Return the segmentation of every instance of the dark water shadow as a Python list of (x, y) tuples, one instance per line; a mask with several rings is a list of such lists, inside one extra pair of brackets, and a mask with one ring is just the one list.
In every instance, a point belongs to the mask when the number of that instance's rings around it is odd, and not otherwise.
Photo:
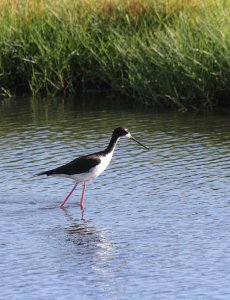
[(53, 205), (51, 206), (39, 207), (39, 210), (53, 210), (58, 209), (58, 206), (57, 205)]

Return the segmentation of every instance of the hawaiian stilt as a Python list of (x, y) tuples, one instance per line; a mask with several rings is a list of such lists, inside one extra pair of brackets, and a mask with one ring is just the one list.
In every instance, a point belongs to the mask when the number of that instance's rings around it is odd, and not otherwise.
[(86, 186), (86, 181), (93, 179), (100, 175), (108, 166), (114, 153), (115, 147), (120, 137), (125, 136), (133, 140), (145, 148), (149, 149), (131, 136), (127, 129), (119, 127), (114, 130), (110, 141), (108, 146), (105, 150), (95, 153), (77, 158), (70, 162), (64, 165), (48, 171), (42, 172), (36, 175), (42, 175), (64, 177), (69, 178), (74, 180), (75, 184), (73, 188), (59, 207), (63, 208), (65, 204), (68, 200), (72, 194), (79, 183), (84, 182), (84, 185), (81, 198), (80, 204), (82, 211), (84, 207), (84, 201)]

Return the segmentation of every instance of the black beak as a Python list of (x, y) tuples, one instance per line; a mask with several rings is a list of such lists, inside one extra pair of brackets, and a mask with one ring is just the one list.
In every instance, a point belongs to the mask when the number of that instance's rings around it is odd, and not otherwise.
[(149, 150), (149, 148), (145, 146), (141, 143), (131, 136), (130, 139), (131, 139), (146, 149)]

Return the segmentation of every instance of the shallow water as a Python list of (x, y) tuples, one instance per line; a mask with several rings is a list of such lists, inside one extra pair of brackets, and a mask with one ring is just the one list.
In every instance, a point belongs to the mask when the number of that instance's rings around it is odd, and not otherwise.
[[(230, 299), (230, 179), (229, 175), (230, 141), (230, 115), (192, 115), (173, 113), (157, 113), (120, 104), (110, 105), (106, 100), (94, 102), (81, 100), (78, 104), (71, 100), (14, 99), (1, 101), (0, 106), (0, 163), (1, 167), (0, 188), (0, 249), (1, 299), (161, 299)], [(113, 129), (120, 125), (128, 127), (134, 136), (149, 147), (149, 152), (127, 139), (120, 140), (109, 168), (98, 178), (87, 186), (84, 215), (79, 206), (82, 187), (78, 187), (65, 209), (60, 209), (59, 205), (73, 186), (73, 182), (68, 180), (33, 176), (39, 172), (63, 164), (80, 155), (103, 149), (108, 142)]]

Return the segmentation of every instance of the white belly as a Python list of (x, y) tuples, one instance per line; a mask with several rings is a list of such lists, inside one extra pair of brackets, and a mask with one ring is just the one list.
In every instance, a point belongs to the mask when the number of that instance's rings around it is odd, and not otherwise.
[(107, 156), (103, 156), (99, 159), (101, 159), (101, 163), (92, 168), (87, 172), (85, 173), (69, 175), (63, 174), (56, 174), (50, 176), (60, 177), (63, 177), (72, 179), (78, 183), (91, 180), (99, 176), (108, 166), (110, 162), (113, 155), (113, 150), (112, 152), (106, 155)]

